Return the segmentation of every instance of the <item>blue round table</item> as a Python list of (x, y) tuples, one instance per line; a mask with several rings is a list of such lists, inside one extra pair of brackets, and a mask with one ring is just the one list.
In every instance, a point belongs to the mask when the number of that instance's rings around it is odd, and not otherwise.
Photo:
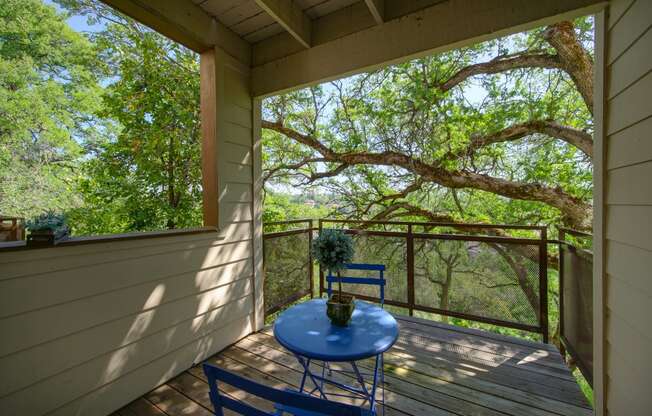
[[(348, 327), (333, 326), (326, 314), (326, 299), (314, 299), (309, 301), (293, 306), (282, 313), (274, 323), (274, 336), (280, 344), (294, 354), (304, 369), (300, 390), (303, 391), (306, 379), (310, 378), (315, 385), (313, 392), (318, 390), (324, 398), (323, 383), (328, 382), (346, 390), (360, 395), (369, 401), (371, 413), (375, 413), (374, 405), (379, 368), (382, 375), (382, 354), (396, 342), (399, 334), (398, 325), (393, 316), (379, 307), (366, 302), (358, 301)], [(330, 368), (327, 362), (347, 362), (351, 364), (354, 375), (361, 387), (359, 388), (348, 386), (325, 377), (325, 370)], [(371, 389), (367, 389), (363, 377), (354, 361), (376, 357)], [(321, 376), (310, 372), (310, 364), (312, 360), (325, 361)]]

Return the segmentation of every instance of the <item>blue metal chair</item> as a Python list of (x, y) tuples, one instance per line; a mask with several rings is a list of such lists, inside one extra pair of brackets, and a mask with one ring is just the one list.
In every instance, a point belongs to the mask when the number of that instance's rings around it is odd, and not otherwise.
[[(292, 391), (280, 390), (260, 384), (213, 365), (204, 363), (203, 370), (207, 377), (210, 390), (210, 398), (217, 416), (224, 416), (224, 409), (228, 409), (245, 416), (280, 416), (284, 415), (305, 416), (368, 416), (370, 412), (359, 407), (325, 400)], [(223, 394), (220, 390), (218, 381), (274, 403), (276, 411), (275, 413), (269, 413), (254, 407), (249, 404), (232, 398)]]
[[(333, 275), (329, 272), (326, 278), (327, 284), (327, 290), (329, 299), (332, 294), (332, 284), (340, 281), (343, 283), (360, 284), (375, 285), (379, 286), (380, 294), (380, 304), (384, 309), (385, 291), (386, 281), (384, 277), (385, 265), (377, 264), (349, 263), (345, 265), (345, 270), (355, 270), (362, 271), (377, 272), (377, 276), (357, 277), (343, 276), (339, 277)], [(381, 354), (379, 365), (381, 385), (382, 387), (382, 396), (381, 401), (384, 405), (385, 399), (384, 388), (384, 358)], [(333, 374), (329, 363), (325, 362), (323, 364), (322, 378), (327, 370), (329, 375)], [(372, 405), (372, 413), (376, 414), (375, 410)], [(383, 407), (383, 416), (384, 414), (384, 406)]]
[(379, 264), (350, 263), (345, 265), (345, 270), (357, 270), (374, 272), (378, 272), (378, 276), (360, 277), (355, 277), (343, 276), (339, 278), (333, 275), (329, 272), (326, 278), (328, 284), (327, 289), (328, 296), (330, 297), (332, 293), (332, 284), (338, 282), (338, 280), (344, 283), (376, 285), (380, 287), (380, 303), (384, 308), (385, 288), (386, 282), (384, 278), (385, 265)]

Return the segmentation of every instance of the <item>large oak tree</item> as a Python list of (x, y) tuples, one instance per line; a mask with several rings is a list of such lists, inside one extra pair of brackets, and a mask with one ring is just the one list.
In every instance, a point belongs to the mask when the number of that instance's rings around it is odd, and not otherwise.
[(273, 189), (280, 184), (325, 188), (343, 201), (339, 211), (349, 216), (379, 219), (406, 218), (467, 220), (497, 222), (557, 223), (579, 229), (589, 229), (592, 217), (591, 188), (593, 71), (592, 48), (592, 22), (588, 18), (570, 22), (566, 21), (532, 31), (417, 60), (333, 83), (266, 100), (264, 111), (266, 179)]

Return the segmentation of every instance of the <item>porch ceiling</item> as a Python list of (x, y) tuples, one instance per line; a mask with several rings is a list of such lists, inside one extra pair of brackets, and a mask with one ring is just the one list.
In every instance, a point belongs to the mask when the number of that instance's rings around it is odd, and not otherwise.
[(251, 88), (255, 96), (265, 96), (399, 62), (429, 53), (437, 52), (520, 31), (559, 20), (596, 12), (608, 2), (602, 0), (440, 0), (159, 0), (101, 0), (199, 53), (216, 45), (251, 69)]

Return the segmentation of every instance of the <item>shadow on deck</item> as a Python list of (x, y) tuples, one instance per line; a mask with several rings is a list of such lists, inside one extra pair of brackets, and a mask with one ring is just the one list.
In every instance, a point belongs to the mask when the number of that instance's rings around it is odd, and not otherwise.
[[(399, 340), (385, 356), (386, 386), (386, 415), (589, 415), (593, 413), (574, 378), (554, 346), (413, 318), (398, 316), (401, 334)], [(295, 358), (276, 342), (269, 327), (258, 333), (252, 334), (212, 357), (207, 361), (239, 373), (258, 382), (281, 388), (297, 388), (301, 376), (300, 367)], [(190, 369), (115, 413), (121, 416), (145, 416), (210, 415), (212, 408), (208, 395), (208, 388), (200, 365)], [(236, 392), (226, 391), (240, 399), (247, 399)]]

